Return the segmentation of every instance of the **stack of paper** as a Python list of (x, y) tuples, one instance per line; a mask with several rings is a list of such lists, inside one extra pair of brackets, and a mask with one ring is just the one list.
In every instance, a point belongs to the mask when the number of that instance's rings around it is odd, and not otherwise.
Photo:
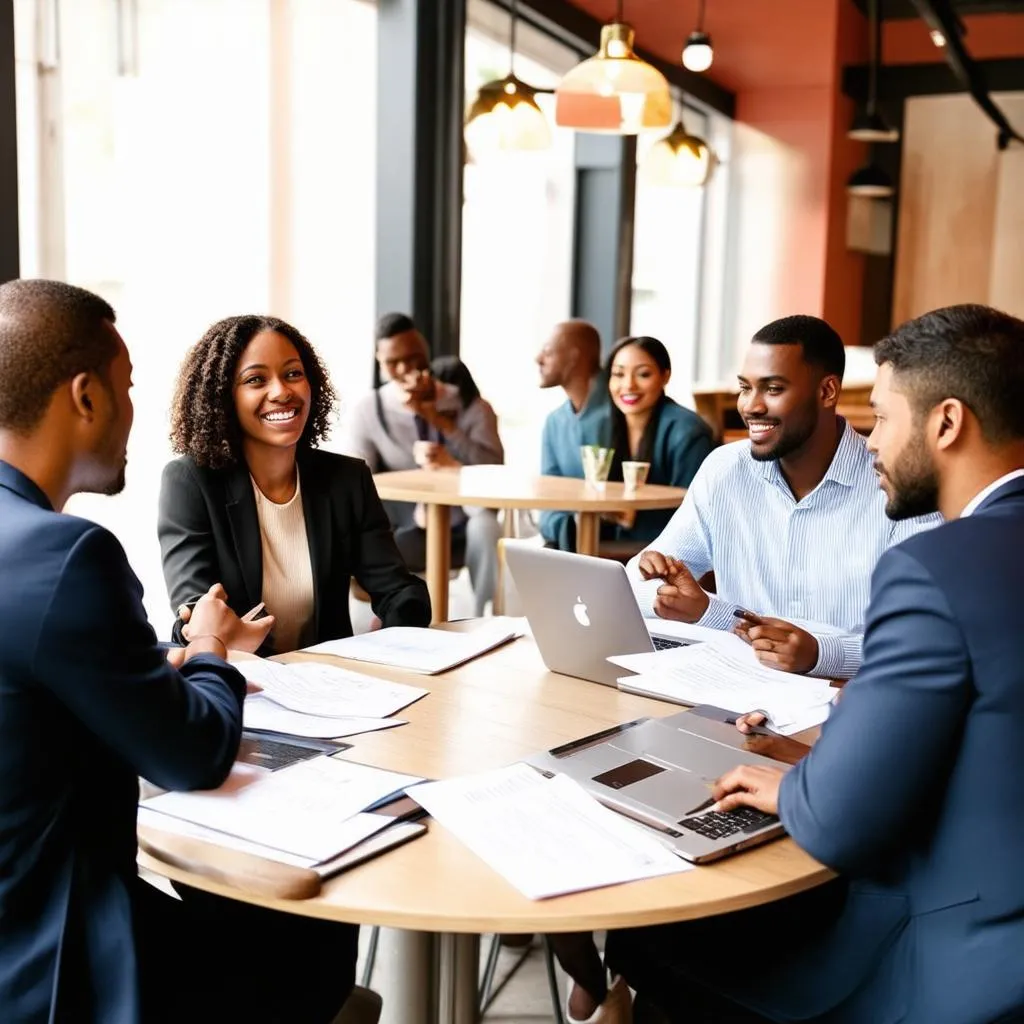
[(261, 693), (250, 695), (245, 701), (243, 719), (245, 728), (318, 738), (337, 738), (404, 724), (401, 720), (386, 717), (426, 695), (429, 690), (388, 681), (315, 662), (278, 663), (259, 659), (246, 659), (235, 664), (247, 678), (261, 687)]
[(166, 793), (142, 802), (139, 821), (154, 828), (208, 838), (236, 848), (255, 850), (286, 862), (306, 865), (324, 862), (393, 822), (386, 816), (361, 813), (423, 779), (374, 768), (331, 756), (320, 756), (271, 773), (247, 764), (235, 764), (226, 783), (217, 790), (185, 793)]
[(622, 816), (602, 806), (569, 777), (560, 775), (549, 779), (522, 763), (493, 771), (415, 787), (409, 795), (476, 854), (527, 897), (537, 899), (688, 870), (689, 866), (658, 841)]
[(749, 646), (730, 634), (723, 634), (722, 640), (642, 654), (618, 656), (608, 659), (614, 663), (639, 674), (618, 680), (620, 689), (687, 705), (708, 704), (739, 713), (760, 709), (768, 713), (770, 727), (787, 736), (819, 724), (826, 719), (837, 690), (826, 680), (775, 670), (760, 664)]
[(522, 634), (521, 628), (512, 620), (502, 618), (489, 621), (468, 632), (460, 632), (410, 627), (389, 627), (344, 639), (328, 641), (306, 649), (308, 653), (324, 654), (430, 674), (442, 672), (472, 659)]

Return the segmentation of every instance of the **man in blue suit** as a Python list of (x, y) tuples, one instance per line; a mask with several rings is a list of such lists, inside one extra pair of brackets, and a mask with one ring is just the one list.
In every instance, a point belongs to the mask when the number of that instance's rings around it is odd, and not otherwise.
[(1024, 742), (1024, 662), (1020, 648), (1024, 622), (1024, 322), (980, 305), (940, 309), (904, 325), (875, 348), (879, 371), (872, 399), (878, 420), (869, 442), (894, 520), (940, 510), (947, 525), (915, 536), (882, 555), (874, 575), (864, 643), (864, 660), (809, 755), (791, 771), (739, 767), (717, 781), (720, 810), (746, 805), (779, 815), (796, 844), (840, 874), (838, 881), (793, 899), (707, 921), (615, 933), (606, 959), (638, 990), (636, 1021), (818, 1021), (833, 1024), (969, 1024), (1024, 1019)]
[[(6, 1024), (188, 1020), (329, 1021), (353, 984), (355, 929), (298, 919), (189, 891), (176, 901), (137, 879), (136, 864), (137, 776), (170, 789), (216, 788), (230, 771), (240, 741), (245, 680), (225, 660), (228, 646), (255, 650), (273, 622), (243, 623), (230, 611), (218, 586), (195, 605), (190, 622), (190, 642), (169, 655), (158, 643), (143, 611), (140, 587), (114, 535), (92, 522), (60, 512), (74, 492), (116, 493), (124, 486), (127, 442), (132, 422), (130, 359), (107, 302), (81, 289), (48, 281), (16, 281), (0, 286), (0, 978), (0, 1019)], [(253, 962), (258, 955), (271, 958), (270, 969)]]

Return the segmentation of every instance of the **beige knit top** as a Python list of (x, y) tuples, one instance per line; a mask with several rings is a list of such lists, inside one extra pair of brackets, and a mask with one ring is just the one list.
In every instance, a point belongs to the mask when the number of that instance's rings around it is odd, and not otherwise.
[(262, 599), (268, 612), (276, 617), (271, 639), (275, 654), (292, 651), (313, 643), (314, 613), (314, 587), (311, 560), (301, 495), (301, 480), (297, 470), (295, 494), (285, 504), (276, 504), (266, 497), (253, 480), (253, 484), (262, 546)]

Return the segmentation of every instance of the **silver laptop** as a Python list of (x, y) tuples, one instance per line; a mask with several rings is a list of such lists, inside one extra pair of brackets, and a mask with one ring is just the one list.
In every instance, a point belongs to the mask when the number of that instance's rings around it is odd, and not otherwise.
[(548, 775), (559, 773), (569, 775), (600, 802), (642, 824), (680, 856), (695, 863), (711, 861), (782, 835), (784, 831), (777, 817), (747, 808), (721, 814), (711, 809), (710, 784), (727, 771), (741, 764), (770, 766), (787, 770), (787, 765), (743, 750), (745, 739), (731, 724), (698, 716), (690, 711), (658, 719), (644, 718), (605, 730), (528, 758), (526, 762)]
[(609, 656), (639, 653), (682, 645), (692, 642), (651, 631), (641, 614), (624, 567), (617, 561), (541, 548), (511, 545), (505, 548), (505, 557), (543, 661), (550, 670), (612, 686), (629, 672), (606, 661)]

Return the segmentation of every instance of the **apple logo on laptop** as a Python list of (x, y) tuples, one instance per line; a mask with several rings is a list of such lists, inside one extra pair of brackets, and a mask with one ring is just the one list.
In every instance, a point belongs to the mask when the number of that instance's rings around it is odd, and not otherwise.
[(590, 627), (590, 621), (588, 615), (587, 605), (583, 603), (582, 599), (578, 594), (577, 602), (573, 607), (573, 613), (576, 620), (582, 627)]

